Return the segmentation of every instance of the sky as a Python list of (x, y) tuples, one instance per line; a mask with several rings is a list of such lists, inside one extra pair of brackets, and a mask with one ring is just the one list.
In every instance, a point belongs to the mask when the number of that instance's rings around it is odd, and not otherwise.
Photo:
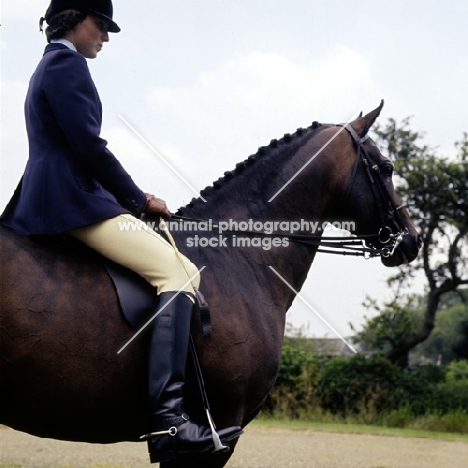
[[(314, 122), (340, 123), (376, 108), (382, 98), (386, 102), (378, 122), (385, 124), (390, 117), (400, 121), (411, 116), (411, 129), (424, 134), (424, 142), (446, 157), (455, 154), (455, 144), (468, 129), (468, 63), (466, 26), (468, 2), (463, 0), (114, 0), (114, 19), (123, 31), (112, 35), (97, 59), (87, 61), (104, 106), (103, 136), (114, 153), (141, 188), (165, 199), (172, 211), (189, 202), (195, 194), (270, 141)], [(1, 112), (0, 207), (7, 203), (25, 167), (28, 149), (22, 108), (29, 80), (47, 43), (37, 27), (49, 3), (45, 0), (1, 0)], [(383, 302), (392, 295), (385, 280), (395, 271), (382, 266), (379, 261), (318, 254), (300, 295), (341, 335), (351, 334), (350, 322), (359, 329), (366, 315), (373, 315), (361, 306), (367, 295)], [(288, 313), (288, 322), (308, 335), (335, 337), (335, 333), (302, 302), (297, 299)], [(417, 281), (412, 290), (422, 294), (423, 283)], [(173, 169), (167, 166), (158, 156), (163, 156)], [(189, 187), (174, 171), (183, 176)]]

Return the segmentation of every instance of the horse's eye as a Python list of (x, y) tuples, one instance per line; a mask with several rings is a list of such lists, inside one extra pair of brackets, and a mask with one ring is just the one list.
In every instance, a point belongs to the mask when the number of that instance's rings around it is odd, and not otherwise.
[(382, 173), (386, 176), (392, 176), (393, 172), (393, 165), (386, 163), (388, 164), (383, 164), (381, 168)]

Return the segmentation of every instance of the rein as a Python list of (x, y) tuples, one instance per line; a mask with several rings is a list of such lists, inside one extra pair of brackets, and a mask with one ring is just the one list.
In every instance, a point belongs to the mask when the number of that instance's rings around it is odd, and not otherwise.
[[(362, 256), (366, 258), (372, 258), (381, 256), (388, 257), (392, 255), (396, 247), (390, 249), (386, 247), (381, 249), (373, 247), (366, 247), (364, 242), (376, 238), (376, 234), (363, 235), (350, 237), (348, 236), (337, 237), (333, 236), (318, 236), (306, 234), (301, 235), (295, 234), (286, 234), (277, 232), (265, 233), (260, 231), (223, 229), (223, 233), (235, 235), (240, 233), (245, 236), (268, 238), (278, 238), (287, 239), (293, 242), (308, 245), (320, 247), (316, 252), (335, 254), (340, 254), (344, 256)], [(205, 223), (205, 220), (180, 216), (174, 214), (171, 219), (179, 220), (188, 222)], [(220, 227), (216, 224), (212, 224), (213, 231)]]
[[(370, 155), (363, 145), (368, 138), (368, 134), (361, 138), (349, 124), (342, 124), (356, 145), (357, 153), (356, 162), (353, 169), (348, 190), (344, 193), (343, 199), (354, 181), (360, 161), (362, 163), (369, 180), (373, 196), (379, 212), (381, 227), (377, 234), (358, 235), (351, 237), (320, 236), (305, 234), (288, 234), (273, 232), (268, 234), (260, 231), (223, 229), (223, 232), (233, 235), (241, 233), (246, 236), (269, 238), (273, 237), (285, 239), (301, 244), (317, 246), (317, 252), (336, 254), (347, 256), (362, 256), (366, 258), (382, 257), (386, 258), (392, 256), (408, 231), (404, 224), (399, 212), (405, 205), (396, 206), (391, 195), (382, 179), (379, 165), (372, 163)], [(395, 222), (398, 228), (395, 234), (387, 224), (383, 203), (390, 207)], [(172, 219), (200, 223), (206, 223), (206, 221), (172, 214)], [(376, 240), (385, 247), (376, 247), (373, 243)], [(214, 223), (211, 227), (219, 230), (219, 225)]]

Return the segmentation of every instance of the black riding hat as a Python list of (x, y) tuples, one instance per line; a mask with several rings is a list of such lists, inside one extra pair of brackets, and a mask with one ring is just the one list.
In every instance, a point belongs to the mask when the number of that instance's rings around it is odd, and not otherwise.
[(62, 11), (70, 9), (74, 9), (88, 12), (104, 18), (109, 22), (109, 26), (108, 31), (115, 33), (120, 32), (120, 27), (112, 20), (113, 12), (112, 0), (52, 0), (45, 14), (45, 20), (49, 23), (51, 17)]

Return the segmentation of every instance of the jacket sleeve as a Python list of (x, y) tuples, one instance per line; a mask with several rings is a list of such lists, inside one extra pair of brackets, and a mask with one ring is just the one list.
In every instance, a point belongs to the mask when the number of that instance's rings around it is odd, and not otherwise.
[(84, 57), (70, 50), (63, 50), (52, 58), (44, 71), (43, 78), (43, 86), (44, 92), (59, 125), (71, 148), (75, 164), (92, 177), (107, 190), (114, 195), (121, 205), (136, 215), (140, 215), (145, 203), (145, 194), (137, 186), (114, 155), (107, 149), (107, 141), (100, 137), (102, 118), (101, 103)]

